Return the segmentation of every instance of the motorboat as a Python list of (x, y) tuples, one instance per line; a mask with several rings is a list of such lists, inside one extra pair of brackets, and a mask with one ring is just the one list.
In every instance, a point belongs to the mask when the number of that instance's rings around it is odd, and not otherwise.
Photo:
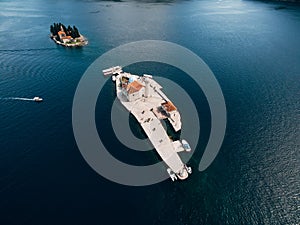
[(177, 174), (176, 172), (177, 177), (181, 180), (183, 180), (187, 178), (189, 173), (188, 172), (186, 167), (184, 164), (184, 166)]
[(185, 166), (186, 170), (190, 175), (192, 172), (192, 168), (187, 166), (186, 164)]
[(177, 180), (177, 176), (176, 175), (169, 167), (167, 170), (167, 171), (169, 175), (172, 180), (173, 181)]
[(35, 97), (32, 99), (36, 102), (42, 102), (43, 100), (43, 99), (39, 97)]
[(117, 66), (113, 67), (103, 70), (102, 71), (105, 76), (114, 75), (118, 75), (118, 74), (123, 72), (122, 69), (122, 67), (120, 66)]
[(182, 145), (185, 150), (185, 151), (190, 152), (191, 150), (191, 148), (187, 141), (183, 139), (181, 142), (182, 142)]

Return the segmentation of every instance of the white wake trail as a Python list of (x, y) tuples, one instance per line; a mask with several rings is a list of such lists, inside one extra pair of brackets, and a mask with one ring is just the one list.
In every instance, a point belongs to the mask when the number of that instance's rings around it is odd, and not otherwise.
[(7, 97), (5, 98), (0, 98), (0, 99), (7, 100), (14, 100), (29, 101), (34, 101), (34, 99), (33, 98), (29, 98), (17, 97)]

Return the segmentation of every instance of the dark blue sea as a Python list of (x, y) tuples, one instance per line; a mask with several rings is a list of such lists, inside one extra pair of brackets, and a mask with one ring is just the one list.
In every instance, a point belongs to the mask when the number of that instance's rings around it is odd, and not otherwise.
[[(161, 225), (240, 224), (299, 224), (300, 218), (300, 37), (300, 5), (293, 3), (272, 3), (256, 1), (215, 0), (191, 1), (83, 1), (77, 0), (43, 1), (35, 0), (21, 1), (0, 0), (0, 225), (78, 224), (87, 225), (91, 224), (112, 225), (116, 224)], [(129, 66), (126, 71), (138, 74), (146, 73), (163, 76), (172, 74), (174, 81), (186, 89), (196, 103), (201, 125), (199, 141), (194, 154), (188, 164), (194, 169), (192, 175), (185, 182), (173, 182), (169, 179), (157, 184), (141, 187), (124, 186), (110, 181), (97, 174), (82, 157), (75, 140), (72, 127), (72, 107), (74, 94), (79, 81), (90, 64), (104, 53), (120, 45), (141, 40), (159, 40), (172, 42), (188, 48), (203, 59), (217, 78), (224, 95), (227, 111), (227, 128), (223, 144), (217, 157), (207, 170), (199, 172), (197, 168), (208, 140), (210, 129), (210, 111), (204, 94), (187, 80), (179, 78), (181, 71), (163, 64), (146, 62)], [(96, 112), (97, 128), (102, 131), (106, 144), (115, 156), (136, 165), (154, 163), (160, 160), (155, 152), (140, 153), (122, 150), (122, 146), (115, 141), (110, 124), (109, 110), (114, 98), (113, 85), (110, 81), (105, 86), (106, 93), (99, 97)], [(55, 22), (74, 25), (89, 39), (87, 47), (69, 49), (56, 45), (49, 37), (49, 26)], [(45, 101), (39, 104), (14, 98), (32, 98), (39, 95)], [(131, 117), (131, 128), (139, 134), (140, 128)], [(183, 120), (189, 115), (182, 115)]]

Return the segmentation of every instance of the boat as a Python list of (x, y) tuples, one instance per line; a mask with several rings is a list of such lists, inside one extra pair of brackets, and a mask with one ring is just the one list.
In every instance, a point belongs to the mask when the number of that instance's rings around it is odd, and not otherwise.
[(185, 180), (191, 172), (191, 168), (186, 165), (181, 159), (178, 153), (182, 151), (188, 152), (192, 150), (186, 141), (181, 142), (170, 139), (162, 123), (164, 120), (168, 120), (175, 132), (181, 131), (181, 117), (177, 108), (162, 90), (162, 86), (154, 80), (152, 75), (145, 74), (141, 76), (131, 74), (127, 72), (123, 72), (122, 67), (117, 66), (107, 69), (102, 70), (104, 76), (112, 76), (111, 80), (115, 82), (116, 94), (121, 103), (136, 119), (145, 132), (153, 146), (167, 166), (167, 171), (172, 180)]
[(191, 150), (191, 148), (187, 141), (183, 139), (181, 142), (182, 142), (182, 145), (185, 151), (190, 152)]
[(185, 164), (186, 170), (190, 175), (192, 172), (192, 168), (191, 167), (187, 167)]
[(169, 175), (172, 180), (173, 181), (177, 180), (177, 176), (176, 175), (169, 167), (167, 170), (167, 171)]
[(183, 167), (177, 174), (176, 172), (177, 177), (181, 180), (183, 180), (187, 178), (189, 173), (188, 174), (187, 167), (186, 165), (183, 165)]
[(35, 97), (32, 99), (36, 102), (42, 102), (43, 100), (43, 99), (39, 97)]
[(117, 66), (113, 67), (106, 69), (102, 71), (105, 76), (114, 75), (116, 75), (122, 72), (122, 67), (120, 66)]

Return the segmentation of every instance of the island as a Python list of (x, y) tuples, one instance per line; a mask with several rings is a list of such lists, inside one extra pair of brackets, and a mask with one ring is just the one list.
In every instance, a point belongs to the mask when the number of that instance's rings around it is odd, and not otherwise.
[(50, 26), (50, 37), (55, 43), (68, 47), (79, 47), (84, 46), (88, 44), (88, 40), (82, 35), (81, 35), (79, 31), (75, 26), (71, 27), (70, 24), (67, 28), (64, 24), (60, 23), (54, 23), (54, 24)]
[(192, 173), (192, 169), (185, 164), (181, 159), (178, 153), (181, 152), (190, 152), (191, 148), (186, 140), (173, 140), (173, 138), (168, 135), (162, 123), (163, 120), (171, 125), (175, 132), (179, 132), (181, 129), (181, 117), (177, 108), (162, 90), (162, 86), (153, 79), (152, 75), (143, 74), (143, 76), (135, 75), (123, 71), (121, 66), (116, 66), (102, 71), (105, 76), (112, 76), (112, 80), (116, 83), (116, 94), (121, 103), (136, 119), (145, 132), (153, 146), (162, 159), (168, 167), (167, 172), (172, 180), (173, 182), (178, 178), (182, 180), (186, 179)]

